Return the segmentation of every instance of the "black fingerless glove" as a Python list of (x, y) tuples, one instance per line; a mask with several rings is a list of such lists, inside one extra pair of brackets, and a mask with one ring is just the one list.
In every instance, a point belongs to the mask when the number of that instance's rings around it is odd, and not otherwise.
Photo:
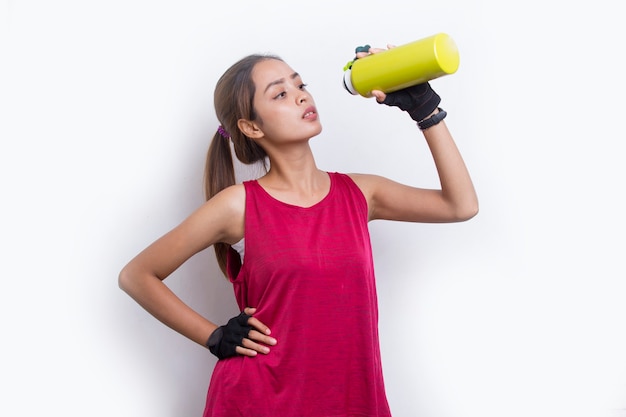
[(242, 340), (247, 337), (249, 332), (253, 328), (247, 323), (250, 316), (242, 312), (237, 316), (230, 319), (227, 324), (219, 327), (212, 333), (206, 343), (206, 347), (219, 359), (223, 359), (236, 355), (236, 346), (242, 346)]
[(407, 112), (414, 121), (419, 122), (423, 120), (436, 110), (441, 100), (440, 96), (433, 90), (428, 82), (427, 82), (387, 94), (385, 99), (381, 104), (398, 107), (402, 110)]

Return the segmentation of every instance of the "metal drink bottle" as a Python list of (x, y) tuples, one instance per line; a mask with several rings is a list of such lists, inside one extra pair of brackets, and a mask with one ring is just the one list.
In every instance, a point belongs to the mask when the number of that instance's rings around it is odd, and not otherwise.
[(439, 33), (432, 36), (361, 58), (355, 60), (349, 69), (344, 72), (344, 86), (351, 94), (371, 97), (371, 90), (379, 90), (388, 93), (429, 81), (442, 76), (455, 73), (458, 68), (460, 60), (457, 46), (451, 37), (444, 33)]

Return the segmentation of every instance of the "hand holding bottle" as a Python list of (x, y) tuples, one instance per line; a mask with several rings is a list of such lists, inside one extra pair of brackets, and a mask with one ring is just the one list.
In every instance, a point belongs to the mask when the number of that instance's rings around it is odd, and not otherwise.
[[(414, 121), (418, 122), (422, 121), (432, 114), (437, 109), (441, 99), (439, 95), (434, 91), (428, 82), (420, 83), (400, 90), (386, 93), (380, 90), (373, 90), (369, 93), (376, 98), (377, 102), (391, 106), (397, 107), (402, 110), (407, 112)], [(379, 48), (372, 48), (368, 46), (357, 48), (356, 59), (361, 59), (365, 57), (393, 49), (396, 46), (388, 45), (387, 50)]]

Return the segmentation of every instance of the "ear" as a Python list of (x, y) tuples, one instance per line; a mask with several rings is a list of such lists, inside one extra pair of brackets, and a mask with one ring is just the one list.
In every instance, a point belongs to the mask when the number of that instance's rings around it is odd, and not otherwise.
[(241, 132), (248, 137), (254, 140), (260, 139), (264, 137), (264, 133), (261, 129), (255, 122), (244, 119), (238, 119), (237, 125)]

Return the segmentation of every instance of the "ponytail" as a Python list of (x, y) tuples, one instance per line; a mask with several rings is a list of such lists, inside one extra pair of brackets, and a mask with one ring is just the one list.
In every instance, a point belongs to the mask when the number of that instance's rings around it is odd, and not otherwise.
[[(204, 186), (205, 198), (208, 200), (224, 189), (236, 184), (236, 179), (231, 148), (231, 142), (238, 160), (245, 164), (251, 164), (261, 161), (265, 161), (267, 154), (257, 143), (243, 134), (238, 128), (238, 120), (243, 119), (253, 121), (257, 119), (253, 106), (255, 87), (252, 77), (252, 71), (257, 62), (269, 59), (281, 59), (275, 56), (263, 55), (251, 55), (242, 59), (230, 67), (218, 81), (214, 95), (214, 104), (217, 117), (221, 124), (218, 130), (214, 135), (207, 153), (204, 176)], [(232, 250), (229, 244), (222, 242), (214, 243), (214, 248), (218, 264), (222, 272), (227, 276), (226, 262), (229, 251)]]
[[(228, 187), (236, 184), (236, 178), (231, 149), (230, 138), (223, 133), (223, 127), (221, 131), (216, 132), (208, 149), (205, 166), (204, 181), (204, 189), (206, 201), (208, 200), (224, 189)], [(265, 161), (266, 154), (264, 150), (253, 141), (239, 132), (237, 135), (242, 137), (240, 147), (235, 146), (235, 152), (238, 158), (242, 163), (251, 164), (261, 161)], [(218, 242), (213, 245), (219, 267), (226, 277), (226, 262), (228, 253), (231, 247), (228, 243)]]
[(210, 145), (207, 154), (205, 166), (204, 185), (205, 198), (208, 200), (225, 188), (235, 184), (235, 175), (229, 139), (216, 132)]
[[(216, 132), (210, 145), (207, 154), (205, 166), (204, 181), (204, 189), (206, 201), (208, 200), (225, 188), (235, 184), (235, 175), (229, 139)], [(217, 242), (213, 245), (218, 264), (223, 274), (227, 276), (226, 267), (227, 256), (230, 249), (230, 245), (222, 242)]]

